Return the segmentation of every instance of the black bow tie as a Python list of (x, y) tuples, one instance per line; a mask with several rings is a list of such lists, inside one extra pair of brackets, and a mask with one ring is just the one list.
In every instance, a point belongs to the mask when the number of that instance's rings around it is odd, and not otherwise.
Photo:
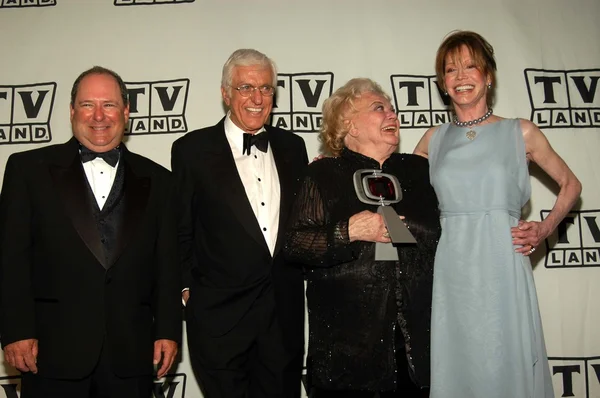
[(268, 135), (266, 130), (261, 133), (254, 134), (244, 133), (243, 136), (243, 154), (250, 155), (250, 150), (253, 145), (257, 147), (257, 149), (263, 152), (267, 153), (268, 143)]
[(117, 165), (120, 156), (120, 152), (118, 147), (108, 151), (100, 153), (92, 151), (81, 144), (80, 148), (81, 160), (83, 164), (87, 162), (93, 160), (98, 157), (103, 159), (106, 163), (114, 167)]

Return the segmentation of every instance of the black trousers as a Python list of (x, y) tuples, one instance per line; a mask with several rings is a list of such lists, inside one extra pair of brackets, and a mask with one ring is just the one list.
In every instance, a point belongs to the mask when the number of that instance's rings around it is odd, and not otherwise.
[(273, 292), (269, 291), (257, 300), (232, 331), (222, 336), (216, 337), (207, 335), (201, 326), (202, 320), (196, 319), (191, 308), (186, 310), (186, 322), (191, 363), (205, 398), (299, 398), (301, 393), (302, 351), (288, 352), (283, 344), (281, 328), (275, 314), (275, 304)]
[(98, 363), (90, 376), (77, 380), (70, 380), (47, 378), (41, 375), (28, 372), (22, 374), (21, 398), (148, 398), (152, 397), (153, 379), (151, 375), (141, 377), (125, 378), (119, 377), (113, 373), (110, 367), (110, 360), (107, 349), (103, 348)]
[(312, 398), (376, 398), (374, 397), (383, 398), (425, 398), (429, 397), (429, 389), (421, 391), (403, 391), (399, 390), (391, 392), (382, 392), (378, 393), (361, 391), (329, 391), (316, 389), (309, 397)]
[(397, 389), (393, 391), (380, 392), (374, 391), (344, 390), (328, 390), (315, 387), (310, 389), (309, 398), (406, 398), (429, 398), (429, 388), (422, 389), (414, 384), (409, 373), (409, 367), (404, 348), (405, 344), (404, 339), (399, 327), (397, 327), (395, 335), (396, 339), (395, 345), (396, 349), (397, 383)]

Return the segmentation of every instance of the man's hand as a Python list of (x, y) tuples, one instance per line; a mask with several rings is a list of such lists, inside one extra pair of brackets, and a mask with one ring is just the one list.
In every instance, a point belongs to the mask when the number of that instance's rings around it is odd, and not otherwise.
[(171, 367), (174, 361), (176, 355), (178, 351), (177, 344), (175, 341), (165, 339), (161, 339), (154, 342), (154, 353), (153, 364), (157, 365), (161, 362), (161, 367), (157, 371), (156, 377), (159, 378), (163, 377), (168, 371)]
[(37, 364), (36, 366), (38, 351), (38, 339), (27, 339), (14, 342), (7, 345), (4, 350), (5, 360), (12, 366), (22, 372), (28, 372), (37, 373)]

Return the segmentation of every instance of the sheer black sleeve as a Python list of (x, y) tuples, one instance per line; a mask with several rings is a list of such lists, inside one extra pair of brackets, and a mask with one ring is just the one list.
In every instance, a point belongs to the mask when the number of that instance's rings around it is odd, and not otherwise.
[(353, 260), (355, 256), (353, 252), (354, 246), (349, 240), (348, 227), (348, 219), (340, 220), (332, 220), (330, 212), (322, 195), (320, 188), (311, 176), (306, 176), (292, 211), (286, 242), (284, 249), (286, 257), (291, 261), (315, 267), (328, 267)]

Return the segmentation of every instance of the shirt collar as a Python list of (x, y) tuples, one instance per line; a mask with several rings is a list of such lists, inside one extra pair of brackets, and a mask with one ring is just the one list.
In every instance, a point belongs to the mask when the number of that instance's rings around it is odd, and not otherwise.
[[(232, 112), (228, 111), (224, 123), (225, 134), (228, 140), (235, 148), (237, 152), (242, 153), (243, 145), (243, 135), (245, 132), (234, 123), (231, 119), (231, 113)], [(265, 131), (264, 125), (260, 130), (254, 134), (259, 134)]]

